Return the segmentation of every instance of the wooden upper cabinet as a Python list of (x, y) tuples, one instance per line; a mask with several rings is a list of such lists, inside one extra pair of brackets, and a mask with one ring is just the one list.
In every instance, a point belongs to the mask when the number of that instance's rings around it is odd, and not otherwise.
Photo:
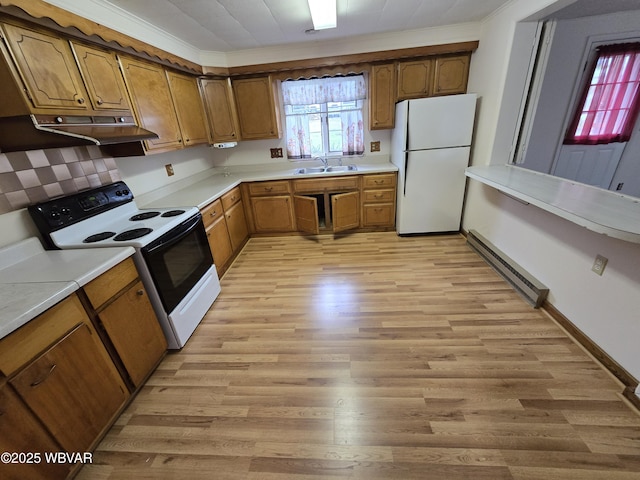
[(195, 77), (190, 76), (170, 71), (167, 71), (167, 76), (169, 83), (174, 106), (177, 116), (182, 136), (183, 142), (185, 147), (191, 146), (199, 144), (208, 143), (208, 139), (204, 108), (197, 81)]
[(381, 129), (389, 129), (394, 127), (395, 113), (396, 87), (396, 73), (395, 64), (374, 65), (372, 66), (370, 78), (370, 107), (369, 124), (370, 130)]
[(95, 110), (109, 112), (114, 111), (131, 111), (125, 86), (115, 53), (82, 44), (71, 42), (72, 47), (92, 105)]
[(244, 140), (281, 138), (279, 115), (276, 100), (276, 82), (269, 76), (233, 80), (232, 85), (238, 113), (241, 137)]
[(459, 55), (436, 58), (434, 62), (435, 66), (433, 91), (433, 95), (438, 95), (461, 94), (466, 93), (470, 62), (470, 53), (463, 55)]
[(160, 138), (144, 141), (147, 152), (162, 152), (181, 148), (182, 140), (180, 129), (170, 93), (168, 81), (164, 70), (161, 66), (129, 57), (121, 56), (120, 61), (125, 80), (132, 102), (137, 121), (140, 126), (157, 134)]
[(8, 24), (4, 24), (2, 28), (14, 62), (26, 89), (26, 93), (36, 113), (46, 113), (55, 108), (55, 113), (66, 111), (81, 112), (90, 110), (90, 103), (78, 68), (68, 42), (52, 33)]
[(433, 75), (433, 62), (430, 58), (425, 60), (401, 62), (398, 65), (397, 100), (399, 101), (407, 99), (418, 98), (429, 96), (431, 92), (432, 79)]
[(210, 143), (240, 141), (237, 111), (231, 87), (231, 83), (230, 79), (215, 79), (201, 78), (200, 82), (205, 108), (208, 117), (209, 133), (209, 139)]

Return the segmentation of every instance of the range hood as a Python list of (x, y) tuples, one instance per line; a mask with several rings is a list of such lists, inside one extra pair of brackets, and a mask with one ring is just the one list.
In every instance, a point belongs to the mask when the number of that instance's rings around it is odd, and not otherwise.
[(137, 126), (132, 116), (115, 116), (27, 115), (0, 118), (0, 152), (5, 152), (92, 145), (105, 146), (130, 143), (159, 138), (157, 134)]

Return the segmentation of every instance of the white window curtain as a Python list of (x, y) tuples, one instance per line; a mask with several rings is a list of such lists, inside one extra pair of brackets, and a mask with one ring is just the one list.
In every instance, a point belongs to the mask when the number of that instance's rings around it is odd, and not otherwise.
[[(335, 77), (290, 81), (282, 82), (283, 102), (285, 106), (320, 105), (332, 102), (347, 102), (366, 99), (366, 86), (363, 74), (343, 77)], [(287, 157), (292, 158), (311, 158), (311, 145), (308, 113), (286, 115), (287, 141)], [(342, 154), (351, 155), (364, 153), (363, 117), (362, 109), (339, 111), (343, 127), (342, 134)]]

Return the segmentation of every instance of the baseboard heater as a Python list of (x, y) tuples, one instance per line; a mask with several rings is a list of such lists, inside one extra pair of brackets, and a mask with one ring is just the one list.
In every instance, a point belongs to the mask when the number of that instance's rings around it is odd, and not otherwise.
[(491, 267), (492, 267), (508, 282), (532, 305), (536, 308), (540, 307), (546, 298), (548, 293), (548, 288), (532, 276), (518, 264), (501, 251), (485, 238), (474, 230), (470, 230), (467, 235), (467, 241), (468, 245), (483, 257)]

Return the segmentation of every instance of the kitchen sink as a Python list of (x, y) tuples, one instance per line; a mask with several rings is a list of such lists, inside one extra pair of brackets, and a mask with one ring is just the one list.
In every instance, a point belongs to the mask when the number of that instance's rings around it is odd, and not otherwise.
[(308, 167), (300, 168), (296, 169), (294, 173), (297, 175), (309, 175), (313, 174), (336, 173), (353, 171), (357, 171), (357, 166), (353, 164), (349, 165), (342, 166), (315, 167)]

